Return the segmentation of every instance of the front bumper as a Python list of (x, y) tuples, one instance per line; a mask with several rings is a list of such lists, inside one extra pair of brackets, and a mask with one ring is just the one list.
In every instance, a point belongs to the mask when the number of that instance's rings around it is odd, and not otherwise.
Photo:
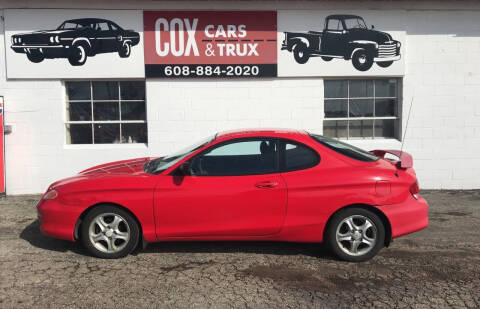
[(37, 49), (42, 50), (46, 49), (47, 50), (52, 49), (65, 48), (65, 46), (63, 45), (13, 45), (12, 44), (11, 49), (18, 53), (27, 53), (28, 50), (33, 49)]
[(81, 208), (61, 204), (59, 198), (52, 200), (43, 200), (43, 196), (37, 205), (37, 209), (38, 219), (40, 223), (40, 230), (44, 235), (52, 237), (71, 241), (75, 241), (74, 232), (76, 223), (81, 214)]
[(382, 57), (376, 57), (374, 58), (374, 62), (381, 62), (396, 61), (401, 59), (401, 55), (394, 55), (396, 56)]
[(376, 207), (383, 212), (390, 222), (392, 233), (392, 238), (400, 237), (400, 236), (418, 231), (428, 227), (428, 202), (418, 194), (418, 200), (413, 197), (411, 195), (403, 202), (398, 204), (379, 206)]

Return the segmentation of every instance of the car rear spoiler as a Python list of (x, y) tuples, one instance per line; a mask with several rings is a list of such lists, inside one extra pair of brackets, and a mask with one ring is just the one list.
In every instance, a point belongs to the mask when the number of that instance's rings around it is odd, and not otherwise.
[(411, 155), (405, 152), (398, 150), (372, 150), (371, 153), (383, 159), (386, 153), (396, 156), (399, 159), (396, 164), (398, 168), (406, 169), (409, 168), (413, 167), (413, 159)]

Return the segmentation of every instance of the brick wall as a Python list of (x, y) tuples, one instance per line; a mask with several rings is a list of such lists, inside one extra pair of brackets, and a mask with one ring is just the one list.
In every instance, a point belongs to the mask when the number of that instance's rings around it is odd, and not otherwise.
[[(321, 133), (323, 113), (323, 81), (319, 78), (285, 78), (253, 80), (148, 80), (147, 85), (147, 104), (149, 145), (65, 145), (65, 91), (61, 81), (6, 81), (3, 33), (3, 22), (0, 22), (0, 95), (5, 96), (5, 123), (13, 125), (13, 133), (6, 136), (7, 193), (12, 194), (44, 192), (49, 183), (77, 172), (94, 164), (126, 158), (162, 155), (220, 130), (248, 127), (284, 127), (301, 128)], [(403, 81), (403, 128), (406, 122), (411, 96), (416, 95), (404, 149), (413, 154), (420, 183), (423, 188), (463, 189), (480, 188), (480, 74), (480, 5), (469, 3), (468, 10), (448, 11), (450, 4), (417, 4), (422, 8), (416, 9), (413, 3), (409, 1), (407, 14), (406, 75)], [(395, 140), (352, 141), (365, 149), (382, 148), (400, 148), (400, 142)], [(247, 2), (248, 4), (225, 4), (225, 9), (265, 9), (264, 3)], [(272, 2), (268, 9), (286, 9), (295, 7), (295, 2)], [(376, 2), (386, 9), (399, 8), (401, 2)], [(328, 8), (348, 8), (354, 4), (328, 2)], [(301, 3), (302, 8), (324, 8), (320, 2)], [(166, 4), (148, 2), (148, 8), (167, 6)], [(204, 4), (195, 1), (195, 6), (200, 8)], [(125, 8), (129, 6), (124, 2), (118, 5)], [(365, 8), (373, 8), (369, 1)], [(19, 7), (9, 2), (8, 7)], [(64, 7), (72, 6), (67, 0)]]

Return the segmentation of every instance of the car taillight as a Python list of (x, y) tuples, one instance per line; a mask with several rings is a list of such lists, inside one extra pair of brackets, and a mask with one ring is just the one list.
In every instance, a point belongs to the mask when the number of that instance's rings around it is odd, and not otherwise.
[(419, 193), (419, 188), (418, 181), (416, 181), (411, 185), (409, 190), (412, 195), (415, 199), (419, 199), (418, 198), (417, 194)]

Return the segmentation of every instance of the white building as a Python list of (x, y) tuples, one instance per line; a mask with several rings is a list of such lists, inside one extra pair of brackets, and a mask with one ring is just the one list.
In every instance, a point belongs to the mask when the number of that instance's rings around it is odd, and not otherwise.
[[(163, 155), (216, 132), (236, 128), (261, 127), (285, 127), (302, 129), (330, 136), (337, 136), (365, 149), (399, 149), (405, 132), (404, 151), (412, 154), (421, 187), (436, 189), (480, 189), (480, 3), (476, 1), (120, 1), (0, 1), (0, 94), (4, 99), (4, 122), (9, 133), (5, 135), (6, 194), (41, 193), (52, 182), (97, 164), (128, 158)], [(103, 26), (114, 32), (117, 26), (139, 32), (140, 44), (123, 45), (131, 34), (112, 34), (118, 50), (77, 58), (72, 54), (82, 51), (72, 41), (83, 36), (107, 50), (108, 34), (100, 41)], [(309, 49), (289, 51), (281, 48), (286, 32), (305, 33), (316, 30), (308, 36), (292, 36)], [(397, 40), (400, 56), (388, 67), (379, 66), (380, 58)], [(103, 18), (117, 24), (63, 25), (64, 20), (87, 18)], [(229, 40), (251, 52), (251, 56), (227, 55)], [(164, 42), (172, 43), (167, 31), (176, 15), (180, 18), (173, 23), (176, 44), (167, 51)], [(45, 36), (28, 37), (25, 33), (58, 28)], [(49, 55), (41, 44), (58, 47), (59, 54)], [(327, 44), (327, 33), (337, 36), (335, 46)], [(376, 53), (367, 57), (358, 54), (351, 60), (358, 49)], [(82, 35), (83, 29), (96, 27), (97, 34)], [(324, 19), (332, 14), (332, 22), (324, 32)], [(212, 44), (215, 55), (206, 56), (207, 44)], [(372, 23), (380, 43), (361, 35), (373, 36)], [(325, 47), (313, 41), (321, 36)], [(413, 104), (407, 130), (406, 125), (412, 100)], [(238, 77), (226, 76), (229, 69), (233, 75), (251, 75)], [(358, 68), (353, 66), (354, 60), (360, 63)], [(224, 33), (217, 25), (225, 25)], [(11, 47), (18, 46), (19, 54)], [(294, 53), (302, 63), (295, 61)]]

